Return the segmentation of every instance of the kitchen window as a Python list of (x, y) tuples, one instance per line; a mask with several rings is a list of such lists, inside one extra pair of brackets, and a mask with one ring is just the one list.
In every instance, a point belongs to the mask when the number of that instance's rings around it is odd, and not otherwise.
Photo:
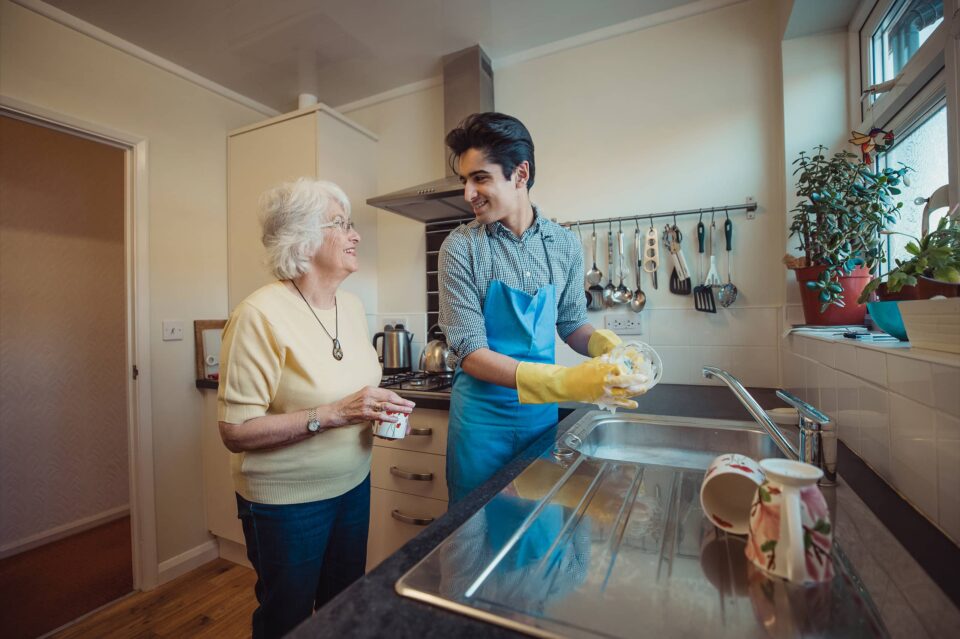
[(889, 7), (871, 37), (871, 84), (878, 84), (896, 77), (933, 32), (943, 21), (943, 0), (899, 0)]
[[(898, 168), (901, 163), (916, 169), (910, 176), (910, 185), (901, 184), (903, 206), (900, 219), (889, 230), (917, 237), (921, 235), (921, 215), (926, 204), (925, 199), (941, 186), (948, 183), (947, 110), (945, 100), (941, 99), (925, 112), (915, 126), (896, 141), (895, 146), (879, 158), (878, 168)], [(895, 257), (903, 260), (910, 259), (905, 247), (911, 238), (897, 234), (889, 237), (888, 252), (891, 266)], [(930, 227), (934, 229), (939, 218), (947, 209), (941, 209), (931, 214)], [(882, 270), (889, 270), (889, 265)]]
[[(960, 196), (958, 181), (960, 153), (958, 99), (960, 40), (953, 35), (960, 31), (960, 0), (863, 0), (850, 25), (851, 43), (859, 42), (859, 59), (854, 52), (850, 72), (850, 120), (854, 130), (866, 133), (876, 128), (894, 132), (895, 145), (877, 158), (877, 169), (896, 168), (902, 163), (913, 168), (909, 185), (901, 185), (903, 206), (901, 218), (891, 230), (919, 237), (921, 230), (921, 216), (925, 203), (915, 204), (915, 200), (927, 198), (942, 185), (948, 184), (950, 204), (955, 204)], [(884, 265), (882, 271), (888, 270), (894, 258), (904, 259), (907, 237), (891, 235), (888, 243), (890, 264)], [(931, 215), (931, 225), (935, 226), (938, 214)]]

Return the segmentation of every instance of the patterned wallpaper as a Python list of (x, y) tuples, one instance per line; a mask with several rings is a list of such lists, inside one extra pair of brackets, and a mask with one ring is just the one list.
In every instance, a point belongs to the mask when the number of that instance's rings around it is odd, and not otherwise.
[(128, 503), (123, 213), (124, 151), (0, 115), (0, 295), (0, 547)]

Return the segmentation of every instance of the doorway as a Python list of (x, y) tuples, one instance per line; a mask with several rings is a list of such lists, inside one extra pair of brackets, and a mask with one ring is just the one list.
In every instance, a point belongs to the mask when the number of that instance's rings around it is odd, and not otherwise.
[(7, 637), (39, 636), (134, 590), (130, 510), (129, 413), (126, 230), (127, 148), (0, 113), (0, 426), (0, 614)]

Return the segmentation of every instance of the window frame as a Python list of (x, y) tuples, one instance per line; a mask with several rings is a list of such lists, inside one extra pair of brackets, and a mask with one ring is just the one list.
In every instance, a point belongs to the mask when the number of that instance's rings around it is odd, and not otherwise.
[(946, 98), (948, 127), (948, 166), (950, 205), (955, 205), (960, 199), (960, 169), (957, 164), (960, 159), (960, 113), (957, 108), (960, 103), (960, 38), (960, 0), (944, 0), (944, 19), (911, 58), (896, 77), (896, 84), (892, 90), (881, 94), (873, 101), (869, 96), (862, 99), (863, 93), (870, 85), (870, 72), (874, 62), (872, 40), (873, 33), (897, 0), (861, 0), (848, 27), (849, 58), (848, 89), (849, 122), (851, 130), (864, 131), (877, 127), (893, 131), (896, 139), (900, 139), (913, 128), (935, 101)]

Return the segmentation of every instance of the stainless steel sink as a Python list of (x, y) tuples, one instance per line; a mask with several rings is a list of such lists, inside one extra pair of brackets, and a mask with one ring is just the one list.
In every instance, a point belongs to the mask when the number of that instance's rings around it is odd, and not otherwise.
[(707, 420), (591, 411), (570, 428), (559, 441), (396, 583), (400, 594), (530, 634), (547, 637), (649, 637), (885, 636), (885, 630), (837, 545), (834, 554), (837, 577), (830, 583), (803, 588), (768, 579), (751, 567), (743, 555), (745, 539), (720, 532), (705, 519), (699, 506), (699, 487), (710, 460), (721, 452), (738, 452), (757, 458), (780, 456), (777, 446), (754, 422)]
[(722, 453), (739, 452), (755, 459), (783, 456), (770, 437), (751, 422), (708, 420), (692, 421), (688, 419), (627, 414), (616, 416), (592, 413), (573, 426), (561, 440), (564, 445), (594, 458), (617, 461), (670, 466), (680, 468), (705, 470), (713, 458)]

